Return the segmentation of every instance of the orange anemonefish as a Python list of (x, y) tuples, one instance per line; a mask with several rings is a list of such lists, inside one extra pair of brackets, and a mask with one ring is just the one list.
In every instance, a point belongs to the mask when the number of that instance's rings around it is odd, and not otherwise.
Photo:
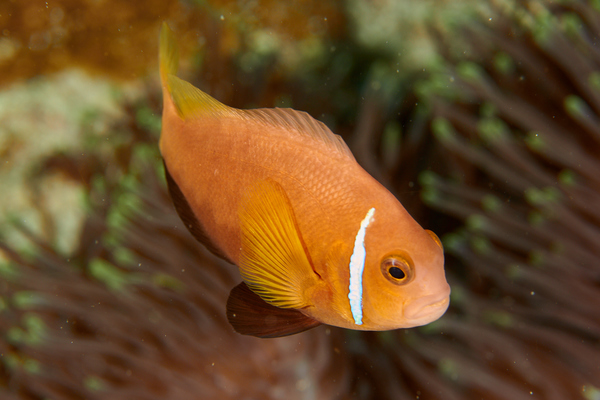
[(239, 267), (243, 281), (232, 290), (227, 305), (227, 318), (238, 333), (262, 337), (279, 337), (304, 331), (322, 323), (357, 330), (386, 330), (424, 325), (441, 317), (448, 307), (450, 288), (445, 278), (443, 248), (435, 233), (420, 227), (392, 194), (361, 168), (342, 139), (306, 113), (286, 108), (243, 110), (228, 107), (190, 84), (176, 77), (178, 54), (172, 31), (163, 23), (160, 39), (160, 71), (164, 101), (160, 144), (169, 190), (179, 215), (194, 236), (214, 253)]

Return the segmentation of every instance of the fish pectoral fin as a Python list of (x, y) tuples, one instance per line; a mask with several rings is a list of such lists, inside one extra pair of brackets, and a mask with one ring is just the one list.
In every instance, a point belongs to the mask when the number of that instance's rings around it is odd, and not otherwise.
[(247, 192), (240, 206), (239, 214), (241, 226), (241, 249), (239, 265), (241, 274), (245, 283), (266, 302), (280, 308), (303, 308), (311, 303), (305, 297), (308, 289), (314, 286), (319, 279), (310, 262), (308, 252), (302, 241), (290, 201), (280, 184), (270, 179), (257, 181)]
[(234, 330), (241, 334), (264, 338), (273, 338), (291, 335), (302, 332), (320, 325), (321, 323), (305, 315), (299, 311), (294, 309), (284, 309), (276, 307), (267, 303), (247, 287), (243, 282), (232, 289), (227, 302), (227, 317)]

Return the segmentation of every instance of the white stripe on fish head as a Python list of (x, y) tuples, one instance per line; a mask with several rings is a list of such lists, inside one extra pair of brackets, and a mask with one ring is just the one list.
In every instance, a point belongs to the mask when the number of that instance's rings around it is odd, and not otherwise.
[(366, 251), (364, 245), (366, 230), (371, 221), (375, 211), (375, 208), (371, 208), (367, 213), (365, 217), (362, 221), (358, 232), (355, 238), (354, 248), (350, 260), (349, 268), (350, 274), (349, 287), (349, 291), (348, 295), (350, 306), (354, 321), (356, 325), (362, 325), (362, 294), (363, 289), (362, 282), (364, 267), (366, 256)]

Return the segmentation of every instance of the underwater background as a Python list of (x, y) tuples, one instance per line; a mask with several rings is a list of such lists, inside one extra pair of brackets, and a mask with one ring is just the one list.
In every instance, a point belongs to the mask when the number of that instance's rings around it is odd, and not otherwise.
[[(419, 0), (247, 0), (127, 1), (103, 0), (5, 1), (0, 1), (0, 399), (583, 399), (600, 400), (600, 1)], [(239, 108), (290, 107), (309, 112), (343, 137), (366, 170), (391, 190), (419, 223), (441, 236), (446, 252), (446, 274), (452, 289), (450, 309), (440, 320), (420, 328), (383, 332), (358, 332), (323, 326), (294, 336), (265, 340), (235, 334), (224, 317), (228, 291), (241, 280), (236, 268), (212, 256), (183, 227), (168, 197), (157, 143), (160, 130), (161, 100), (157, 61), (159, 28), (164, 20), (175, 30), (183, 54), (179, 75), (226, 104)]]

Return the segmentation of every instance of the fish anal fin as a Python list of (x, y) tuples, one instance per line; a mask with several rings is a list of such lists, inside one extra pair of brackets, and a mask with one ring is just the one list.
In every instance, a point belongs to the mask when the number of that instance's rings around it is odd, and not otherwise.
[(183, 223), (190, 232), (194, 238), (204, 245), (211, 253), (231, 263), (232, 263), (224, 253), (212, 242), (194, 213), (184, 195), (175, 181), (169, 173), (166, 163), (163, 162), (164, 166), (166, 179), (169, 192), (176, 210)]
[(256, 182), (248, 189), (240, 206), (239, 214), (241, 227), (241, 248), (239, 266), (244, 282), (265, 301), (277, 307), (298, 309), (309, 305), (310, 301), (306, 297), (319, 279), (313, 268), (306, 248), (299, 231), (290, 201), (281, 185), (270, 178)]
[(320, 325), (321, 323), (305, 315), (300, 311), (293, 309), (285, 309), (279, 308), (267, 303), (251, 290), (242, 282), (231, 290), (227, 303), (227, 317), (234, 330), (240, 334), (253, 336), (263, 338), (273, 338), (291, 335), (305, 331)]

